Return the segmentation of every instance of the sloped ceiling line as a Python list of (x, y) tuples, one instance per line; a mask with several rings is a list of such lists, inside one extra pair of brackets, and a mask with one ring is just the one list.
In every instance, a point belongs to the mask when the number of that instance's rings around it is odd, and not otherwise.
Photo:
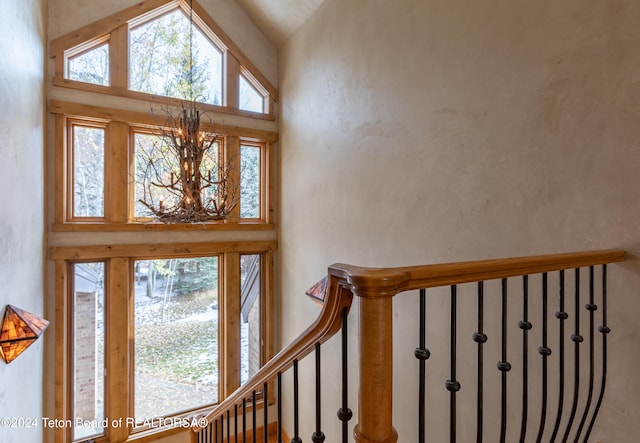
[(236, 0), (239, 6), (243, 9), (256, 25), (275, 46), (280, 47), (317, 9), (325, 0)]

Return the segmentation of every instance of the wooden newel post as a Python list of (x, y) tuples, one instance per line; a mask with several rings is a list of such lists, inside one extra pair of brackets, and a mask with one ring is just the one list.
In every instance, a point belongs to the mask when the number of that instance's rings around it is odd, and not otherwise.
[(393, 380), (393, 342), (392, 309), (393, 294), (375, 291), (375, 288), (353, 288), (355, 294), (360, 297), (359, 327), (360, 357), (359, 367), (360, 373), (359, 403), (358, 410), (358, 422), (354, 430), (355, 441), (359, 443), (395, 443), (398, 438), (397, 432), (393, 426), (392, 420)]

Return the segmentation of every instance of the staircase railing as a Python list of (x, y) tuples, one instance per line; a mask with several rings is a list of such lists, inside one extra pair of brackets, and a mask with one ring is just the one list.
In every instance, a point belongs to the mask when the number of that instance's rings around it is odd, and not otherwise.
[[(316, 429), (310, 439), (315, 443), (325, 440), (320, 421), (320, 344), (342, 329), (343, 333), (343, 400), (337, 416), (342, 422), (343, 443), (350, 440), (349, 422), (347, 358), (346, 319), (353, 295), (359, 297), (359, 352), (354, 359), (359, 371), (357, 422), (351, 436), (358, 443), (393, 443), (399, 439), (393, 424), (393, 299), (399, 293), (418, 290), (420, 323), (414, 355), (418, 362), (419, 385), (415, 410), (417, 415), (417, 440), (424, 443), (428, 435), (446, 435), (450, 443), (455, 443), (460, 432), (457, 418), (460, 407), (457, 401), (461, 388), (474, 383), (474, 441), (510, 441), (587, 442), (603, 400), (607, 370), (607, 264), (622, 261), (626, 255), (621, 249), (395, 268), (375, 269), (338, 264), (330, 266), (323, 308), (317, 321), (295, 341), (266, 364), (250, 381), (227, 398), (207, 416), (209, 425), (204, 429), (194, 429), (194, 441), (204, 443), (229, 441), (231, 427), (238, 436), (238, 416), (245, 427), (247, 405), (256, 405), (260, 394), (267, 400), (269, 383), (277, 385), (277, 441), (281, 441), (281, 373), (292, 368), (294, 374), (294, 425), (292, 443), (302, 442), (298, 430), (297, 362), (315, 350), (316, 360)], [(448, 399), (448, 419), (445, 431), (428, 428), (427, 363), (433, 364), (427, 344), (433, 329), (427, 327), (428, 301), (446, 296), (448, 307), (448, 360), (448, 373), (441, 389), (446, 390)], [(476, 329), (469, 339), (475, 350), (463, 354), (465, 366), (472, 362), (476, 368), (472, 383), (460, 381), (459, 301), (466, 302), (463, 312), (473, 314)], [(496, 419), (487, 419), (486, 387), (495, 382), (500, 399)], [(498, 354), (494, 382), (486, 369), (489, 351)], [(534, 414), (529, 402), (534, 393), (540, 410)], [(265, 405), (263, 419), (266, 443), (268, 414)], [(487, 332), (495, 319), (498, 326), (493, 337)], [(513, 343), (517, 340), (522, 345), (514, 360)], [(530, 348), (530, 340), (538, 340), (537, 355)], [(520, 306), (517, 320), (514, 316), (514, 299)], [(602, 334), (597, 353), (595, 331)], [(514, 410), (518, 410), (517, 426), (512, 426)], [(513, 406), (514, 390), (522, 400)], [(535, 416), (537, 427), (529, 426), (530, 416)], [(256, 413), (253, 407), (252, 428), (256, 428)], [(515, 326), (519, 332), (515, 339), (510, 332)], [(550, 320), (549, 309), (557, 310)], [(497, 344), (489, 350), (487, 341)], [(444, 441), (446, 437), (435, 437), (434, 441)], [(518, 281), (514, 296), (513, 279)], [(469, 287), (474, 293), (469, 303)], [(551, 377), (551, 366), (558, 368)], [(464, 431), (469, 435), (468, 420)]]
[[(269, 361), (244, 385), (237, 389), (204, 418), (208, 425), (202, 429), (195, 426), (192, 441), (201, 443), (222, 442), (231, 436), (231, 430), (233, 426), (233, 435), (246, 434), (247, 428), (257, 430), (258, 426), (257, 411), (259, 402), (263, 401), (263, 411), (262, 424), (264, 441), (267, 442), (268, 414), (267, 402), (269, 398), (267, 390), (270, 383), (277, 382), (278, 424), (282, 423), (281, 416), (281, 374), (290, 369), (294, 370), (294, 392), (296, 417), (294, 437), (292, 441), (302, 441), (298, 435), (297, 425), (298, 401), (298, 362), (311, 353), (315, 351), (318, 366), (320, 362), (320, 345), (328, 340), (343, 328), (353, 297), (349, 288), (341, 284), (336, 277), (331, 277), (327, 286), (325, 299), (322, 310), (316, 321), (293, 342)], [(280, 434), (282, 428), (278, 426), (278, 441), (282, 441)], [(316, 390), (320, 390), (320, 379), (318, 378)], [(237, 423), (240, 416), (242, 423)], [(318, 431), (317, 439), (321, 437)]]

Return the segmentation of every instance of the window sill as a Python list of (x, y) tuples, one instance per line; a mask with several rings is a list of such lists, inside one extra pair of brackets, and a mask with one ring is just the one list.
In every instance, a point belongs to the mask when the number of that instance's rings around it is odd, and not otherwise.
[(242, 221), (240, 222), (221, 222), (193, 223), (189, 224), (185, 223), (167, 224), (152, 222), (115, 223), (91, 222), (55, 223), (52, 226), (52, 232), (129, 232), (152, 231), (183, 231), (187, 230), (202, 231), (247, 231), (254, 230), (259, 231), (276, 229), (274, 224), (260, 221)]
[(175, 423), (172, 425), (168, 425), (136, 430), (129, 436), (126, 442), (144, 443), (153, 441), (180, 433), (189, 433), (191, 428), (180, 424), (193, 421), (194, 417), (205, 416), (213, 410), (215, 406), (211, 406), (209, 407), (194, 411), (171, 418), (167, 418), (167, 423)]

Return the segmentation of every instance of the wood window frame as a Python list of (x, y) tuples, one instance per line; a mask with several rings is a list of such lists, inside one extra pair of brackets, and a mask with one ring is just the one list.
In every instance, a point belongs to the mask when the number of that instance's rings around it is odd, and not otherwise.
[[(111, 170), (107, 147), (110, 145), (109, 128), (109, 123), (103, 120), (94, 119), (70, 118), (66, 122), (66, 135), (67, 145), (65, 154), (62, 158), (66, 159), (67, 164), (66, 169), (68, 172), (66, 176), (65, 196), (64, 201), (69, 202), (65, 207), (65, 219), (71, 222), (104, 222), (110, 218), (108, 201), (112, 199), (109, 187), (107, 185), (107, 179), (110, 175)], [(84, 217), (75, 215), (75, 144), (74, 129), (77, 127), (92, 128), (102, 129), (104, 131), (103, 152), (103, 216), (88, 216)]]
[(259, 175), (260, 173), (259, 182), (260, 191), (259, 202), (259, 216), (256, 218), (244, 218), (243, 220), (259, 222), (261, 220), (265, 220), (269, 218), (269, 192), (263, 192), (263, 190), (269, 189), (269, 181), (266, 175), (269, 173), (268, 160), (270, 153), (268, 143), (260, 141), (244, 140), (239, 140), (239, 152), (241, 158), (241, 148), (244, 146), (251, 147), (259, 149)]
[[(55, 61), (53, 85), (68, 88), (165, 104), (176, 107), (180, 106), (182, 100), (130, 90), (128, 86), (129, 26), (136, 26), (179, 8), (188, 13), (189, 6), (186, 0), (144, 0), (137, 4), (52, 40), (50, 44), (50, 55)], [(200, 104), (205, 111), (242, 116), (260, 120), (275, 120), (275, 103), (278, 99), (278, 90), (260, 71), (201, 6), (195, 0), (192, 5), (194, 22), (211, 41), (223, 51), (223, 105)], [(66, 77), (67, 59), (105, 42), (109, 43), (110, 70), (108, 86), (99, 85), (71, 80)], [(238, 76), (241, 72), (261, 93), (265, 93), (264, 113), (252, 112), (238, 109)]]
[[(273, 111), (274, 104), (272, 102), (270, 93), (250, 71), (244, 67), (240, 67), (238, 74), (238, 83), (241, 76), (254, 88), (256, 92), (262, 96), (263, 104), (263, 113), (270, 115)], [(238, 96), (239, 98), (239, 91)]]
[[(122, 441), (150, 441), (173, 433), (184, 432), (184, 428), (167, 426), (149, 429), (126, 427), (126, 418), (133, 417), (133, 330), (134, 300), (131, 287), (134, 260), (220, 256), (219, 269), (219, 397), (220, 402), (240, 385), (240, 255), (257, 254), (261, 256), (261, 326), (263, 363), (272, 357), (274, 352), (274, 253), (277, 245), (275, 241), (248, 241), (244, 242), (216, 242), (200, 243), (70, 246), (50, 248), (50, 257), (55, 263), (56, 316), (55, 321), (56, 348), (55, 385), (55, 419), (73, 422), (73, 337), (72, 268), (75, 263), (105, 262), (105, 393), (105, 415), (110, 421), (123, 419), (122, 426), (108, 427), (102, 436), (90, 438), (97, 442)], [(66, 443), (72, 442), (72, 427), (61, 426), (55, 428), (55, 440)], [(213, 405), (200, 407), (176, 417), (210, 410)]]
[[(135, 139), (137, 134), (141, 134), (155, 136), (162, 136), (158, 128), (129, 124), (129, 160), (129, 176), (133, 178), (129, 181), (127, 219), (132, 223), (141, 223), (146, 224), (154, 222), (151, 216), (148, 217), (136, 216), (135, 212), (136, 198), (135, 188), (136, 184), (135, 179), (135, 154), (136, 146)], [(219, 134), (216, 143), (218, 144), (217, 160), (221, 165), (225, 161), (229, 136)], [(224, 223), (231, 221), (237, 223), (240, 221), (238, 208), (234, 208), (230, 215)], [(216, 222), (207, 222), (211, 224)]]
[[(106, 44), (109, 49), (109, 66), (110, 64), (108, 79), (108, 86), (112, 85), (111, 77), (112, 73), (111, 64), (113, 58), (111, 54), (112, 50), (110, 42), (111, 42), (110, 35), (106, 35), (99, 38), (89, 41), (77, 46), (74, 48), (65, 52), (64, 62), (64, 66), (62, 70), (62, 74), (64, 78), (67, 78), (69, 74), (69, 66), (72, 59), (88, 53), (101, 46)], [(100, 85), (92, 84), (98, 86), (106, 86), (104, 85)]]
[[(260, 218), (241, 219), (239, 205), (227, 220), (193, 224), (166, 224), (134, 218), (132, 185), (133, 169), (133, 131), (155, 132), (157, 115), (63, 102), (52, 100), (49, 111), (55, 114), (55, 205), (53, 231), (64, 232), (92, 232), (108, 230), (121, 231), (229, 230), (273, 230), (273, 191), (271, 174), (273, 170), (272, 145), (277, 139), (277, 134), (268, 131), (208, 123), (202, 123), (203, 129), (216, 133), (224, 139), (223, 150), (226, 160), (235, 158), (235, 168), (239, 174), (240, 145), (245, 144), (261, 147), (260, 184)], [(105, 128), (105, 199), (104, 218), (73, 217), (73, 190), (72, 139), (71, 128), (77, 124)]]

